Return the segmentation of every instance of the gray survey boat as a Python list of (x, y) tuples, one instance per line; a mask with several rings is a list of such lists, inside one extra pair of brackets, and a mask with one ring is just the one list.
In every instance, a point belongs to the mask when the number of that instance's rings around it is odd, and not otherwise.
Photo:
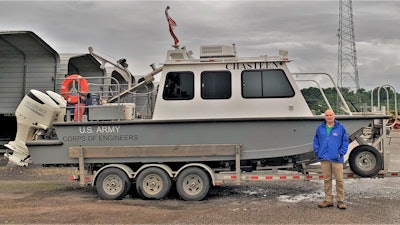
[[(114, 63), (98, 55), (90, 48), (90, 53), (104, 64), (109, 63), (114, 66), (113, 72), (105, 77), (86, 78), (78, 75), (67, 77), (60, 89), (61, 95), (51, 92), (45, 94), (32, 90), (21, 103), (17, 110), (18, 132), (16, 140), (5, 145), (14, 152), (8, 155), (13, 162), (22, 165), (30, 161), (39, 164), (63, 164), (76, 165), (79, 158), (70, 156), (81, 147), (88, 150), (86, 154), (94, 155), (85, 159), (85, 163), (127, 163), (138, 164), (151, 162), (160, 163), (201, 162), (214, 165), (219, 164), (223, 167), (234, 163), (235, 155), (218, 152), (223, 145), (240, 145), (242, 165), (251, 168), (258, 166), (278, 166), (294, 168), (301, 164), (307, 164), (316, 162), (312, 147), (312, 141), (316, 127), (323, 119), (323, 115), (313, 115), (305, 100), (293, 75), (286, 66), (289, 61), (285, 52), (276, 57), (265, 56), (240, 58), (236, 54), (235, 46), (202, 46), (200, 59), (193, 58), (190, 51), (175, 45), (173, 50), (168, 51), (165, 63), (157, 69), (153, 64), (151, 73), (135, 81), (124, 63)], [(368, 127), (373, 128), (375, 120), (389, 118), (381, 112), (353, 115), (344, 101), (339, 92), (346, 115), (336, 116), (346, 127), (352, 142), (362, 135), (360, 130)], [(158, 83), (153, 82), (154, 76), (161, 73), (161, 77)], [(27, 120), (33, 113), (37, 118)], [(41, 122), (42, 118), (47, 118), (45, 122)]]

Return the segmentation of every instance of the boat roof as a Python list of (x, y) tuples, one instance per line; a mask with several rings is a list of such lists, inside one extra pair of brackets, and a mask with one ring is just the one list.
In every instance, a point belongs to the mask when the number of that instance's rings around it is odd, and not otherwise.
[(190, 50), (187, 50), (186, 47), (178, 48), (180, 47), (175, 45), (173, 50), (168, 50), (166, 59), (165, 64), (182, 64), (215, 63), (229, 63), (266, 62), (290, 62), (287, 56), (287, 51), (279, 50), (279, 56), (272, 56), (264, 55), (256, 57), (238, 57), (235, 49), (235, 45), (230, 46), (224, 45), (211, 45), (201, 46), (200, 51), (200, 58), (195, 58), (191, 55), (194, 53)]

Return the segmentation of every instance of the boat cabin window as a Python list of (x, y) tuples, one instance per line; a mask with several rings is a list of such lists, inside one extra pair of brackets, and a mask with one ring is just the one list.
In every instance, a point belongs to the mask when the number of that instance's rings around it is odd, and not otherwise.
[(201, 73), (201, 97), (204, 99), (229, 99), (231, 96), (231, 73), (228, 71), (205, 71)]
[(248, 70), (242, 72), (242, 96), (245, 98), (266, 98), (289, 97), (294, 97), (294, 91), (292, 87), (283, 70), (276, 69), (274, 70)]
[(166, 75), (166, 79), (164, 88), (163, 93), (163, 99), (168, 100), (188, 100), (193, 99), (194, 95), (194, 75), (192, 72), (188, 72), (184, 71), (186, 72), (170, 72)]

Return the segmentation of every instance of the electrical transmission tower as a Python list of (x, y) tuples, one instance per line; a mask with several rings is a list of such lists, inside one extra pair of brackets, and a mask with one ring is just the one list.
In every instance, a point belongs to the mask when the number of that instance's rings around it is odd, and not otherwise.
[(338, 70), (337, 83), (340, 88), (348, 88), (351, 90), (357, 90), (360, 88), (359, 85), (358, 68), (357, 61), (357, 55), (355, 42), (354, 29), (353, 15), (352, 2), (351, 0), (339, 0), (339, 10), (338, 47)]

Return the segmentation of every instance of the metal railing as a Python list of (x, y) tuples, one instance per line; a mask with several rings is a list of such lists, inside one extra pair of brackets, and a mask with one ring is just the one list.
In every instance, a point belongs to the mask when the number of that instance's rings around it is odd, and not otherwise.
[(330, 75), (326, 73), (292, 73), (292, 74), (294, 77), (296, 82), (307, 82), (305, 81), (311, 82), (309, 81), (316, 83), (326, 102), (329, 108), (332, 109), (331, 105), (330, 105), (328, 100), (325, 95), (318, 81), (314, 79), (296, 79), (296, 77), (305, 76), (324, 76), (328, 77), (336, 91), (339, 98), (344, 108), (343, 111), (348, 114), (351, 115), (353, 114), (345, 100), (338, 87), (334, 81), (331, 75)]
[[(71, 115), (74, 115), (74, 121), (80, 121), (85, 120), (81, 118), (85, 112), (85, 110), (94, 107), (98, 107), (98, 105), (104, 105), (108, 104), (110, 99), (113, 99), (112, 104), (114, 106), (121, 107), (125, 103), (135, 103), (136, 107), (140, 109), (139, 113), (142, 114), (145, 109), (148, 110), (142, 115), (136, 117), (139, 118), (148, 118), (152, 116), (153, 110), (153, 103), (151, 100), (153, 96), (155, 96), (154, 90), (150, 90), (145, 86), (147, 91), (143, 93), (133, 92), (129, 92), (123, 97), (119, 95), (122, 92), (129, 90), (129, 87), (124, 87), (124, 84), (120, 84), (118, 80), (112, 77), (83, 77), (88, 83), (89, 90), (88, 93), (82, 91), (81, 84), (78, 79), (74, 78), (75, 81), (71, 83), (71, 91), (65, 93), (61, 93), (65, 96), (68, 95), (72, 95), (79, 96), (77, 103), (67, 103), (66, 109), (67, 121), (71, 121)], [(57, 80), (65, 80), (70, 78), (66, 78)], [(146, 100), (138, 101), (141, 98)], [(58, 89), (59, 94), (62, 89)], [(139, 102), (142, 104), (136, 104)]]

